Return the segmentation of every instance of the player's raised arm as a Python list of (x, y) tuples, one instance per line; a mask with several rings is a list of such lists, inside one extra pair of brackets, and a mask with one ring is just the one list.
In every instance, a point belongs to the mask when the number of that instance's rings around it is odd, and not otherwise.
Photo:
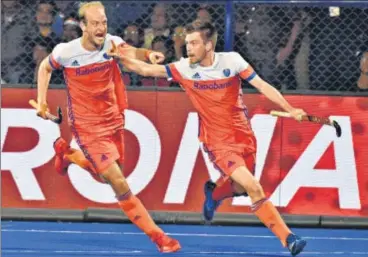
[(158, 63), (162, 63), (165, 59), (165, 57), (162, 53), (143, 48), (138, 48), (125, 44), (121, 44), (117, 46), (117, 50), (123, 55), (128, 57), (146, 62), (149, 62), (154, 64)]
[(163, 65), (153, 64), (149, 64), (147, 63), (134, 58), (121, 52), (118, 47), (117, 48), (113, 41), (112, 43), (112, 47), (108, 52), (109, 55), (119, 59), (122, 63), (124, 67), (131, 71), (135, 72), (143, 76), (148, 77), (168, 77), (168, 74), (165, 66)]
[(167, 78), (168, 74), (165, 66), (164, 65), (154, 64), (149, 64), (145, 62), (139, 61), (139, 60), (127, 57), (122, 57), (120, 59), (123, 65), (129, 70), (137, 73), (145, 77), (160, 77)]
[(151, 62), (152, 64), (161, 63), (165, 60), (165, 56), (162, 53), (153, 51), (143, 48), (135, 48), (135, 51), (136, 59), (141, 60), (147, 60)]

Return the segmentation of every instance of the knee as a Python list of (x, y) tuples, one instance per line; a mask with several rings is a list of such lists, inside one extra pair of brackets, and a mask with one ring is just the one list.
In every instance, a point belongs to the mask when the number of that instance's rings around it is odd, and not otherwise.
[(263, 189), (261, 185), (257, 179), (253, 178), (251, 182), (247, 185), (246, 191), (250, 197), (255, 198), (262, 198), (264, 197), (264, 193)]
[(128, 191), (129, 190), (129, 186), (126, 180), (122, 175), (106, 176), (106, 174), (104, 174), (103, 178), (112, 188), (117, 194)]
[(115, 177), (107, 179), (106, 179), (109, 184), (114, 188), (118, 188), (125, 185), (126, 184), (127, 184), (126, 180), (122, 177)]
[(113, 166), (104, 172), (100, 173), (100, 175), (105, 181), (111, 185), (123, 183), (121, 182), (125, 180), (124, 178), (121, 171), (119, 170), (118, 166)]

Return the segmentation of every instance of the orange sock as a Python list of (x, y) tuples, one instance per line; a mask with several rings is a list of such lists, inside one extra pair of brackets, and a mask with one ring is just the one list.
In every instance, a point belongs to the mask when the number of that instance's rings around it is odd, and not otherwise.
[(124, 213), (127, 215), (131, 222), (141, 229), (143, 232), (149, 236), (154, 232), (164, 233), (155, 223), (152, 219), (148, 212), (139, 199), (130, 192), (132, 191), (128, 191), (128, 192), (118, 197), (119, 205)]
[(251, 208), (252, 208), (252, 210), (255, 214), (262, 222), (265, 226), (269, 228), (280, 240), (283, 246), (286, 247), (286, 239), (291, 232), (290, 230), (285, 223), (279, 213), (275, 207), (272, 203), (272, 202), (265, 198), (265, 199), (260, 200), (253, 204)]

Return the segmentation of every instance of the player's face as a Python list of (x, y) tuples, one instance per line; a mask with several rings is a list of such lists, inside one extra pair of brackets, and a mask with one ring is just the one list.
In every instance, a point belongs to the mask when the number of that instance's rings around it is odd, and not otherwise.
[(87, 35), (90, 42), (99, 47), (103, 45), (107, 31), (107, 18), (104, 9), (100, 7), (90, 7), (86, 12), (86, 16), (85, 14), (86, 20), (85, 29), (84, 31)]
[(186, 43), (187, 54), (190, 62), (192, 64), (198, 63), (202, 61), (206, 55), (206, 44), (203, 39), (200, 33), (201, 32), (194, 32), (186, 35), (185, 41)]

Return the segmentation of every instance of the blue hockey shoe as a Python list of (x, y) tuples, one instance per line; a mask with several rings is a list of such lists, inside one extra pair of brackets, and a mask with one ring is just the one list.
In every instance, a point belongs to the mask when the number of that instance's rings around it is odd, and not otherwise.
[(292, 256), (295, 256), (302, 252), (307, 243), (306, 240), (305, 240), (298, 236), (294, 234), (290, 234), (287, 238), (286, 240), (287, 246)]
[(205, 202), (204, 200), (203, 209), (203, 215), (206, 221), (210, 221), (213, 219), (215, 211), (218, 208), (222, 201), (217, 201), (213, 199), (212, 194), (215, 188), (216, 188), (216, 184), (215, 183), (211, 181), (207, 181), (204, 186)]

